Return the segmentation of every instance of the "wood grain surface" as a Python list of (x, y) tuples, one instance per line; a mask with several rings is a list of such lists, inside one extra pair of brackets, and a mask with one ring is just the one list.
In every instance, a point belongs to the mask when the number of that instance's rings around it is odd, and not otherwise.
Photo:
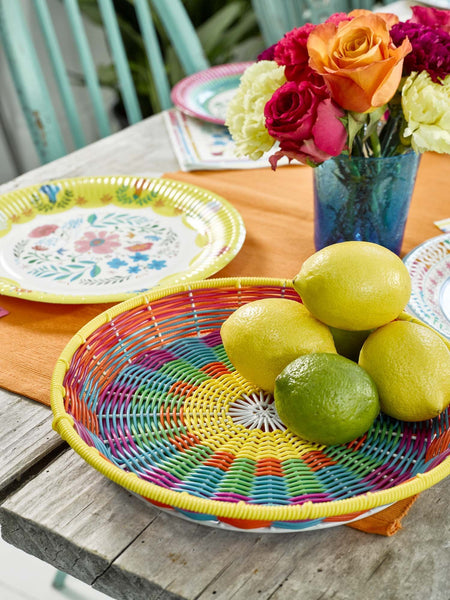
[(71, 574), (118, 600), (171, 600), (178, 598), (189, 600), (241, 600), (344, 599), (369, 598), (375, 600), (423, 599), (448, 600), (448, 542), (450, 533), (447, 498), (450, 491), (450, 478), (422, 493), (404, 520), (403, 529), (391, 538), (367, 534), (342, 526), (308, 532), (265, 534), (226, 531), (195, 524), (156, 509), (110, 481), (84, 463), (78, 455), (68, 450), (25, 486), (7, 499), (1, 508), (3, 536), (5, 540)]

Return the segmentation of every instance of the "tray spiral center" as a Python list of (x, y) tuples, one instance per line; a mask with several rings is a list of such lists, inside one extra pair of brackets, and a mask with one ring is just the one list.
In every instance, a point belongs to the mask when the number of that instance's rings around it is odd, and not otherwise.
[(273, 397), (270, 393), (266, 393), (261, 391), (243, 395), (229, 405), (229, 414), (234, 423), (241, 425), (249, 429), (259, 429), (265, 432), (270, 432), (277, 429), (282, 430), (286, 429), (280, 420), (275, 408)]

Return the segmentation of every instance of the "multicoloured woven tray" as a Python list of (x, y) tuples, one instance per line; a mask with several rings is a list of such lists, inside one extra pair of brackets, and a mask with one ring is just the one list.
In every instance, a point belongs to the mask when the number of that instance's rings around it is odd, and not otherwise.
[[(346, 523), (435, 485), (450, 473), (450, 436), (448, 411), (433, 420), (417, 423), (400, 422), (381, 414), (366, 435), (346, 445), (327, 447), (302, 440), (284, 428), (275, 411), (272, 398), (247, 382), (232, 367), (221, 344), (220, 325), (238, 306), (260, 298), (283, 297), (301, 301), (290, 282), (273, 279), (213, 279), (159, 290), (127, 300), (104, 312), (81, 329), (68, 344), (57, 363), (53, 376), (51, 398), (55, 430), (91, 465), (117, 483), (159, 507), (178, 515), (207, 525), (262, 531), (297, 531)], [(416, 320), (405, 313), (400, 318)]]

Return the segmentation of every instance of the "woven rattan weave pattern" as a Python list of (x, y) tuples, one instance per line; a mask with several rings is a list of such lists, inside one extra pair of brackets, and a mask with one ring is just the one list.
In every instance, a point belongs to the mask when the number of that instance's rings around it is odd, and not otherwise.
[(249, 279), (210, 280), (158, 291), (129, 300), (100, 315), (77, 334), (65, 350), (56, 367), (52, 387), (52, 404), (55, 429), (93, 466), (118, 483), (175, 514), (207, 524), (270, 531), (291, 531), (343, 523), (366, 514), (370, 510), (412, 495), (444, 478), (450, 472), (448, 411), (430, 422), (404, 423), (381, 414), (366, 435), (346, 445), (326, 447), (304, 441), (285, 429), (279, 421), (271, 397), (250, 384), (235, 371), (226, 355), (220, 337), (220, 324), (240, 305), (260, 298), (283, 297), (301, 301), (289, 281)]

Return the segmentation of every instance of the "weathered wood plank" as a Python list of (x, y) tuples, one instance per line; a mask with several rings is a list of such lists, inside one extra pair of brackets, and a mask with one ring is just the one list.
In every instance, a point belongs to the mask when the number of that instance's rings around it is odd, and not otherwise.
[(155, 516), (156, 512), (126, 491), (107, 479), (88, 465), (72, 450), (68, 450), (18, 492), (10, 496), (0, 508), (1, 534), (6, 541), (68, 573), (87, 583), (92, 583), (129, 544), (136, 538)]
[(169, 135), (161, 114), (157, 114), (142, 122), (131, 126), (57, 160), (32, 170), (0, 186), (0, 194), (45, 180), (91, 175), (128, 174), (132, 175), (159, 176), (163, 173), (179, 170), (179, 166), (169, 140)]
[(0, 422), (1, 426), (0, 445), (0, 499), (6, 490), (10, 489), (14, 482), (18, 484), (26, 477), (27, 473), (37, 465), (56, 449), (64, 446), (62, 439), (51, 429), (52, 415), (50, 408), (36, 402), (20, 397), (15, 394), (0, 389)]
[(414, 600), (428, 596), (436, 600), (449, 600), (445, 575), (448, 564), (449, 519), (446, 498), (450, 490), (450, 478), (422, 494), (404, 520), (404, 529), (391, 538), (365, 534), (342, 526), (319, 531), (281, 534), (262, 534), (224, 531), (190, 523), (155, 509), (108, 480), (82, 461), (73, 451), (69, 450), (26, 486), (11, 496), (0, 509), (3, 537), (9, 542), (90, 584), (95, 588), (119, 600), (204, 600), (212, 598), (216, 600), (290, 600), (294, 598), (348, 599), (365, 596), (369, 585), (373, 600), (392, 600), (404, 597)]
[(125, 593), (128, 600), (138, 600), (147, 599), (157, 585), (164, 592), (157, 598), (168, 600), (174, 595), (190, 599), (200, 597), (204, 589), (211, 589), (207, 596), (211, 598), (214, 582), (226, 568), (232, 570), (250, 554), (261, 537), (256, 534), (221, 530), (191, 523), (160, 511), (157, 516), (136, 540), (93, 585), (94, 588), (107, 593), (115, 588), (119, 592), (117, 598), (123, 598)]
[(396, 600), (403, 598), (418, 600), (429, 597), (435, 600), (448, 600), (448, 583), (445, 575), (448, 565), (449, 522), (446, 496), (450, 490), (450, 479), (421, 494), (404, 522), (404, 529), (391, 538), (367, 534), (342, 526), (318, 531), (280, 534), (235, 533), (193, 525), (162, 513), (143, 532), (114, 562), (112, 566), (92, 586), (109, 594), (115, 589), (118, 597), (130, 600), (144, 600), (150, 596), (149, 580), (166, 591), (158, 599), (168, 600), (173, 593), (190, 600), (286, 600), (299, 599), (346, 600), (368, 597), (369, 587), (371, 600)]

